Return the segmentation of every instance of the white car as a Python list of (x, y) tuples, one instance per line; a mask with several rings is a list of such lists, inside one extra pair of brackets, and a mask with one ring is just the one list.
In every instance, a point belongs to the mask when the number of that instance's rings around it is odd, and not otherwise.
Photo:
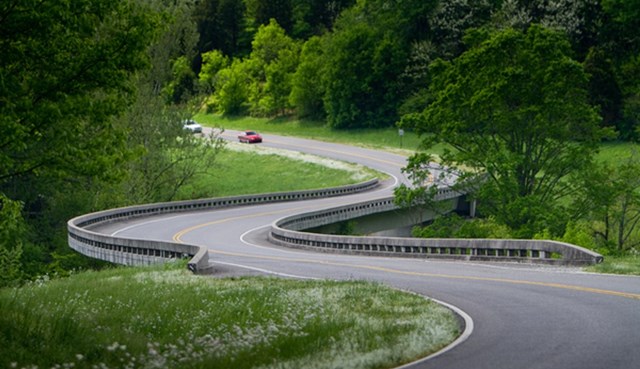
[(200, 124), (193, 120), (190, 119), (188, 120), (183, 121), (183, 128), (188, 131), (192, 133), (202, 133), (202, 127)]

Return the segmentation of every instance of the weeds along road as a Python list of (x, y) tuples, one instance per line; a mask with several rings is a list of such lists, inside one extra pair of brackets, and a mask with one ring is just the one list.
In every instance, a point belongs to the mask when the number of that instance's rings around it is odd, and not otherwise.
[[(466, 340), (435, 357), (411, 364), (410, 368), (508, 369), (521, 368), (560, 368), (567, 369), (640, 368), (640, 278), (586, 273), (577, 268), (538, 266), (500, 263), (473, 263), (385, 257), (348, 256), (287, 249), (272, 246), (265, 237), (272, 222), (287, 215), (389, 195), (395, 185), (404, 180), (400, 170), (405, 164), (405, 158), (391, 153), (293, 138), (266, 135), (262, 145), (309, 153), (362, 164), (391, 175), (378, 190), (345, 197), (240, 207), (228, 209), (141, 218), (102, 227), (101, 232), (128, 237), (175, 241), (206, 246), (210, 251), (210, 261), (217, 270), (243, 274), (267, 273), (304, 278), (357, 279), (376, 281), (443, 301), (462, 310), (472, 319)], [(225, 137), (235, 139), (235, 132), (225, 132)], [(264, 178), (272, 182), (278, 178)]]

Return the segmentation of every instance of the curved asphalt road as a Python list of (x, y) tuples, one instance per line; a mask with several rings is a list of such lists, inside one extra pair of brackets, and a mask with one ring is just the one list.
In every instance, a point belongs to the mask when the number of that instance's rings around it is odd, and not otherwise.
[[(398, 258), (349, 256), (293, 250), (275, 247), (267, 242), (266, 235), (272, 221), (287, 215), (379, 196), (388, 196), (393, 186), (403, 179), (400, 169), (405, 163), (405, 158), (394, 154), (334, 144), (285, 137), (267, 136), (263, 145), (295, 150), (360, 163), (390, 174), (393, 179), (385, 181), (379, 190), (346, 197), (241, 207), (216, 211), (199, 212), (151, 217), (103, 226), (99, 231), (128, 237), (167, 240), (203, 245), (209, 248), (211, 262), (220, 272), (265, 273), (308, 278), (361, 279), (376, 281), (431, 297), (452, 304), (468, 314), (473, 321), (468, 339), (450, 350), (428, 360), (414, 363), (411, 368), (509, 369), (536, 368), (580, 369), (627, 368), (640, 368), (640, 278), (583, 273), (580, 269), (492, 263), (485, 264)], [(233, 140), (236, 132), (226, 132), (225, 136)]]

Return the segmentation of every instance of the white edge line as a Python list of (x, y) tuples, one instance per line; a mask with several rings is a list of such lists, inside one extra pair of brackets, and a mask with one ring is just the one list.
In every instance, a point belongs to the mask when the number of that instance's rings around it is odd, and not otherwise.
[(309, 277), (296, 275), (277, 272), (264, 269), (240, 264), (224, 262), (216, 261), (209, 261), (213, 264), (218, 264), (232, 266), (251, 270), (282, 277), (286, 277), (300, 279), (315, 280), (319, 280), (322, 278)]
[(425, 299), (433, 301), (450, 309), (462, 319), (464, 320), (465, 326), (464, 330), (460, 336), (450, 344), (438, 351), (428, 356), (395, 368), (393, 369), (408, 369), (444, 354), (458, 346), (467, 340), (471, 335), (474, 329), (474, 322), (470, 315), (469, 315), (461, 309), (453, 305), (427, 296), (422, 295)]
[[(474, 323), (472, 318), (465, 312), (461, 309), (451, 304), (426, 296), (418, 294), (419, 295), (426, 299), (441, 305), (451, 310), (461, 318), (464, 322), (465, 328), (461, 335), (451, 343), (442, 349), (428, 356), (419, 359), (410, 363), (405, 364), (393, 369), (408, 369), (412, 367), (444, 354), (458, 346), (467, 340), (471, 335), (474, 329)], [(212, 261), (209, 263), (216, 264), (227, 265), (247, 269), (278, 276), (285, 277), (307, 280), (321, 280), (326, 278), (319, 278), (282, 273), (269, 270), (240, 264), (216, 261)]]
[(127, 231), (131, 229), (139, 227), (158, 222), (165, 221), (177, 218), (182, 216), (186, 214), (178, 214), (180, 215), (175, 215), (171, 217), (154, 219), (147, 221), (134, 224), (117, 230), (110, 234), (110, 236), (115, 236), (120, 233), (123, 232)]

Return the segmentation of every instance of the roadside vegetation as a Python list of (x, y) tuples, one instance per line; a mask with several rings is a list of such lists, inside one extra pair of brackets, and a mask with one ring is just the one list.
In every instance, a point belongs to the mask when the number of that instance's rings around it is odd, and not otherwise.
[(218, 164), (192, 182), (182, 187), (175, 199), (186, 199), (227, 196), (336, 187), (363, 182), (375, 178), (381, 178), (381, 174), (364, 167), (357, 165), (289, 151), (269, 149), (256, 145), (249, 146), (244, 144), (228, 143), (226, 148), (217, 156)]
[(447, 309), (422, 297), (368, 282), (299, 281), (270, 278), (217, 279), (194, 276), (182, 262), (163, 266), (118, 268), (97, 272), (86, 272), (51, 281), (38, 280), (21, 288), (0, 290), (0, 368), (311, 368), (387, 368), (411, 361), (438, 350), (456, 338), (460, 332), (456, 317)]

